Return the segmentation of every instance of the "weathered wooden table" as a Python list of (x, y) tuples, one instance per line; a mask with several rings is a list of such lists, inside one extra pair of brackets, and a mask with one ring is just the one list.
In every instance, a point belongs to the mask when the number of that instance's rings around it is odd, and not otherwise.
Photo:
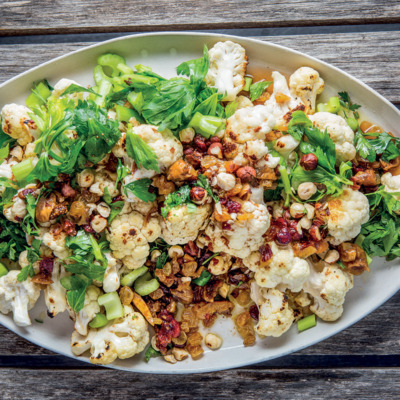
[[(52, 58), (92, 43), (134, 32), (178, 30), (203, 30), (255, 37), (287, 46), (317, 57), (341, 68), (367, 83), (395, 104), (400, 107), (400, 4), (399, 0), (353, 1), (338, 0), (334, 2), (305, 0), (268, 1), (224, 0), (195, 1), (185, 0), (133, 0), (129, 1), (75, 0), (0, 0), (0, 82)], [(230, 399), (234, 398), (255, 399), (400, 399), (400, 341), (398, 331), (400, 324), (400, 292), (388, 302), (356, 325), (324, 342), (286, 357), (254, 366), (223, 372), (178, 377), (144, 375), (97, 368), (57, 355), (31, 344), (0, 326), (0, 399), (105, 399), (112, 398), (173, 399), (195, 398), (202, 399)]]

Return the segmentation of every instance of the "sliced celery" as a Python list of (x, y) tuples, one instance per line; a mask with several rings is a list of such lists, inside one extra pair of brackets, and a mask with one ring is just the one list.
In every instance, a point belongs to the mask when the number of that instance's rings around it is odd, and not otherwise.
[(124, 286), (132, 286), (136, 279), (137, 279), (145, 274), (148, 270), (148, 268), (144, 266), (132, 271), (123, 277), (122, 277), (121, 281), (121, 285)]
[(145, 296), (153, 292), (159, 288), (159, 282), (155, 279), (150, 279), (151, 277), (150, 273), (147, 273), (135, 281), (134, 286), (135, 291), (141, 296)]
[(2, 263), (0, 263), (0, 277), (6, 275), (7, 275), (8, 271), (9, 272), (5, 265)]
[(99, 313), (95, 315), (95, 316), (89, 324), (90, 327), (93, 328), (100, 328), (108, 324), (108, 320), (106, 316), (103, 314)]
[(116, 104), (116, 109), (117, 117), (118, 121), (129, 122), (130, 118), (134, 118), (140, 122), (144, 122), (143, 118), (139, 115), (137, 111), (123, 106), (117, 105)]
[(121, 303), (119, 296), (117, 292), (110, 292), (112, 293), (107, 293), (103, 295), (98, 298), (98, 304), (105, 307), (106, 311), (106, 319), (111, 320), (125, 316), (124, 315), (124, 309)]
[(17, 164), (11, 167), (11, 169), (17, 181), (21, 181), (27, 177), (33, 169), (34, 167), (32, 163), (32, 159), (28, 159), (24, 160)]
[(302, 319), (297, 322), (298, 327), (298, 331), (301, 332), (305, 330), (309, 329), (316, 326), (316, 319), (315, 314), (312, 314)]
[(245, 82), (245, 84), (243, 88), (243, 91), (249, 91), (250, 89), (250, 87), (252, 83), (253, 79), (250, 77), (245, 76), (244, 78)]

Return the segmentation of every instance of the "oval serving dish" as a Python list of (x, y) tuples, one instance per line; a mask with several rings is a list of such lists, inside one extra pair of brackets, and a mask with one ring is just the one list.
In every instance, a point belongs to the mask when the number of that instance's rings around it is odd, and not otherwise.
[[(321, 100), (324, 101), (342, 89), (349, 92), (353, 101), (363, 105), (361, 115), (365, 117), (389, 131), (395, 132), (400, 124), (400, 112), (388, 101), (366, 85), (340, 70), (314, 58), (284, 47), (262, 41), (230, 36), (197, 33), (164, 33), (127, 36), (88, 47), (55, 59), (30, 70), (0, 85), (1, 105), (13, 102), (22, 104), (29, 93), (33, 82), (45, 78), (52, 84), (63, 78), (74, 79), (83, 85), (92, 84), (92, 72), (98, 56), (107, 52), (117, 53), (125, 57), (128, 65), (143, 64), (151, 66), (155, 72), (167, 77), (175, 76), (175, 67), (182, 62), (201, 56), (204, 43), (210, 48), (218, 41), (231, 40), (240, 44), (245, 48), (250, 61), (250, 69), (275, 69), (287, 75), (304, 65), (317, 69), (324, 80), (326, 87)], [(338, 321), (331, 323), (320, 321), (316, 327), (299, 335), (295, 325), (283, 337), (260, 340), (252, 347), (243, 347), (241, 338), (235, 331), (232, 321), (220, 317), (212, 329), (224, 338), (223, 347), (217, 351), (208, 351), (200, 360), (194, 361), (190, 359), (171, 365), (160, 359), (153, 359), (147, 364), (142, 353), (131, 359), (117, 361), (106, 367), (144, 373), (193, 373), (206, 372), (238, 367), (270, 360), (299, 350), (321, 341), (339, 332), (360, 320), (381, 305), (400, 289), (400, 269), (396, 262), (389, 263), (382, 259), (375, 259), (370, 272), (355, 278), (355, 287), (347, 294), (343, 315)], [(26, 328), (17, 327), (12, 320), (12, 314), (6, 315), (0, 314), (0, 323), (24, 338), (49, 350), (86, 362), (88, 358), (74, 356), (70, 349), (70, 341), (73, 325), (66, 312), (53, 319), (45, 318), (43, 325), (34, 321), (39, 318), (45, 308), (43, 297), (30, 313), (33, 325)]]

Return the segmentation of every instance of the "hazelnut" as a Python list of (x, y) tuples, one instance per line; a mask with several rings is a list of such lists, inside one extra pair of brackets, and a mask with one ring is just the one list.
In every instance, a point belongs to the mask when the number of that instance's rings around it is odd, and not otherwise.
[(203, 188), (196, 186), (190, 189), (190, 198), (193, 203), (198, 204), (200, 205), (205, 203), (207, 199), (207, 191)]
[(310, 235), (313, 240), (317, 242), (321, 241), (322, 239), (322, 237), (318, 226), (313, 225), (309, 230)]
[(306, 211), (305, 207), (303, 204), (299, 203), (292, 203), (290, 207), (290, 215), (294, 218), (301, 218), (305, 215)]
[(181, 361), (187, 358), (189, 354), (185, 349), (182, 349), (174, 347), (172, 350), (172, 354), (175, 358), (177, 361)]
[(304, 169), (308, 171), (313, 170), (317, 167), (318, 163), (318, 159), (314, 154), (310, 153), (311, 154), (306, 154), (302, 156), (300, 160), (300, 164), (303, 168)]
[(165, 361), (166, 361), (172, 364), (175, 364), (177, 361), (173, 354), (169, 354), (164, 356)]
[(181, 246), (177, 245), (172, 245), (168, 250), (168, 256), (171, 258), (178, 258), (183, 257), (184, 253), (183, 249)]
[(329, 250), (325, 256), (324, 261), (329, 264), (332, 264), (338, 261), (340, 257), (339, 252), (336, 250)]
[(303, 200), (307, 200), (311, 198), (317, 191), (317, 188), (315, 184), (311, 182), (304, 182), (300, 184), (297, 190), (299, 197)]
[(241, 180), (242, 183), (248, 183), (252, 181), (256, 176), (256, 172), (255, 169), (249, 166), (246, 166), (239, 168), (236, 172), (237, 177)]
[(206, 346), (213, 350), (215, 350), (219, 349), (222, 345), (222, 341), (221, 337), (213, 333), (208, 333), (205, 337), (205, 342)]
[(223, 155), (222, 153), (223, 147), (221, 143), (212, 143), (209, 147), (207, 151), (208, 156), (209, 155), (212, 155), (218, 158), (222, 159)]

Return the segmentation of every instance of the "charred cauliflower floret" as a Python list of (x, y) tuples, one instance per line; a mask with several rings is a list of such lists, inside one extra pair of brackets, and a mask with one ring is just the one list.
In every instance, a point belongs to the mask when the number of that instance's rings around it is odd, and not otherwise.
[(169, 212), (167, 218), (160, 218), (161, 232), (161, 236), (167, 243), (171, 245), (188, 243), (191, 240), (195, 240), (198, 235), (199, 231), (203, 229), (208, 222), (208, 218), (211, 213), (212, 208), (210, 204), (204, 204), (206, 205), (197, 206), (195, 212), (189, 212), (186, 205), (183, 205), (172, 208)]
[(285, 294), (276, 289), (271, 289), (261, 288), (254, 282), (251, 287), (251, 297), (258, 307), (259, 311), (259, 321), (254, 330), (261, 336), (264, 337), (270, 336), (275, 337), (279, 337), (289, 329), (293, 323), (294, 319), (294, 311), (289, 307), (288, 300)]
[(329, 234), (334, 238), (330, 241), (335, 245), (338, 245), (343, 242), (348, 241), (356, 237), (361, 232), (361, 225), (367, 222), (369, 218), (369, 203), (367, 197), (362, 193), (345, 187), (341, 196), (328, 200), (328, 206), (330, 214), (326, 218)]
[(27, 213), (26, 204), (25, 200), (22, 199), (15, 195), (12, 200), (13, 204), (6, 208), (4, 208), (3, 213), (6, 218), (10, 221), (14, 222), (15, 223), (22, 222)]
[[(266, 207), (262, 204), (257, 204), (251, 201), (246, 201), (242, 204), (240, 212), (246, 215), (251, 215), (251, 218), (242, 220), (236, 215), (231, 214), (231, 218), (237, 218), (234, 220), (227, 221), (230, 227), (229, 229), (224, 229), (223, 224), (213, 218), (205, 230), (205, 237), (208, 244), (215, 252), (223, 252), (237, 257), (244, 258), (248, 256), (253, 251), (257, 251), (263, 241), (262, 235), (266, 232), (270, 224), (270, 216)], [(219, 213), (219, 202), (215, 206), (215, 213)]]
[(343, 305), (346, 293), (353, 287), (353, 276), (347, 272), (342, 270), (337, 264), (331, 265), (326, 264), (322, 272), (317, 272), (313, 267), (311, 270), (311, 274), (308, 280), (305, 284), (303, 288), (304, 291), (314, 297), (314, 302), (310, 307), (311, 311), (325, 321), (335, 321), (343, 314)]
[(50, 229), (41, 227), (38, 239), (42, 240), (44, 245), (48, 247), (52, 250), (54, 255), (59, 258), (62, 259), (66, 258), (71, 255), (71, 251), (66, 247), (65, 242), (66, 237), (67, 239), (67, 234), (64, 232), (60, 232), (56, 229), (50, 228)]
[(326, 130), (335, 145), (336, 154), (339, 162), (341, 161), (345, 162), (354, 159), (356, 155), (356, 150), (353, 144), (354, 138), (354, 132), (348, 125), (344, 118), (338, 115), (327, 112), (318, 112), (313, 115), (310, 115), (309, 118), (317, 128), (318, 128), (322, 131)]
[(67, 275), (64, 268), (58, 260), (54, 260), (53, 269), (51, 279), (53, 282), (45, 287), (44, 291), (45, 301), (47, 308), (49, 317), (53, 317), (60, 313), (64, 312), (67, 308), (66, 293), (66, 289), (61, 285), (60, 280), (63, 277)]
[(290, 77), (289, 83), (290, 91), (294, 97), (299, 97), (304, 105), (306, 106), (306, 113), (310, 114), (315, 112), (316, 97), (323, 92), (324, 88), (324, 80), (322, 79), (317, 71), (309, 67), (301, 67), (294, 72)]
[(162, 132), (158, 131), (156, 126), (150, 125), (140, 125), (133, 128), (133, 133), (141, 137), (154, 151), (157, 157), (160, 172), (164, 172), (176, 161), (182, 158), (183, 154), (183, 147), (179, 140), (175, 137), (171, 131), (167, 129)]
[(4, 106), (1, 112), (2, 128), (3, 132), (17, 140), (19, 145), (24, 146), (38, 137), (39, 131), (35, 122), (30, 118), (29, 114), (31, 110), (23, 105), (9, 104)]
[(107, 188), (109, 193), (112, 198), (116, 196), (120, 193), (115, 187), (115, 181), (111, 178), (107, 172), (103, 170), (96, 171), (93, 185), (91, 185), (89, 190), (90, 192), (99, 196), (103, 196), (106, 188)]
[(119, 271), (121, 268), (121, 263), (116, 260), (109, 252), (105, 254), (107, 261), (107, 268), (105, 272), (102, 286), (105, 293), (117, 291), (120, 286), (120, 278)]
[(244, 76), (246, 72), (247, 63), (247, 56), (244, 48), (238, 44), (230, 41), (216, 43), (209, 51), (209, 69), (206, 78), (207, 85), (218, 88), (218, 93), (223, 95), (223, 101), (233, 101), (237, 95), (243, 88), (244, 84)]
[(19, 282), (17, 278), (20, 271), (16, 270), (12, 270), (0, 278), (0, 312), (7, 315), (9, 312), (13, 312), (13, 317), (15, 324), (22, 327), (31, 325), (31, 321), (27, 312), (33, 308), (40, 295), (40, 287), (37, 285), (29, 278), (25, 281)]
[(100, 312), (100, 307), (97, 300), (100, 295), (102, 295), (102, 290), (93, 285), (87, 288), (85, 294), (84, 307), (77, 313), (70, 308), (69, 307), (69, 312), (71, 317), (75, 322), (74, 328), (79, 334), (84, 336), (88, 334), (88, 325), (90, 321), (94, 318), (96, 314)]
[(148, 242), (152, 242), (160, 235), (161, 229), (156, 218), (153, 217), (147, 220), (143, 215), (134, 211), (127, 214), (117, 216), (112, 222), (106, 234), (107, 239), (110, 243), (110, 248), (113, 252), (113, 256), (123, 261), (124, 265), (131, 269), (135, 269), (141, 267), (144, 263), (149, 253), (150, 248)]
[(90, 361), (95, 364), (109, 364), (118, 358), (123, 359), (129, 358), (144, 350), (149, 341), (149, 335), (146, 321), (140, 313), (135, 312), (131, 306), (124, 306), (125, 312), (125, 317), (114, 320), (113, 322), (98, 330), (90, 328), (88, 336), (82, 336), (76, 331), (72, 334), (71, 343), (72, 352), (76, 355), (80, 355), (89, 349), (91, 353)]
[(277, 287), (281, 290), (289, 289), (295, 292), (299, 292), (310, 274), (310, 268), (308, 262), (305, 260), (294, 256), (291, 246), (279, 248), (275, 243), (269, 243), (273, 255), (271, 259), (266, 262), (261, 261), (261, 255), (259, 251), (255, 251), (243, 260), (244, 265), (255, 272), (255, 280), (260, 287), (273, 288)]
[(239, 109), (227, 120), (226, 129), (226, 135), (237, 143), (245, 143), (249, 141), (258, 139), (265, 140), (266, 134), (287, 124), (283, 117), (292, 110), (297, 109), (305, 109), (300, 99), (296, 99), (292, 97), (287, 84), (286, 78), (275, 70), (272, 74), (274, 81), (274, 87), (273, 92), (269, 99), (262, 105), (257, 105), (253, 107), (247, 107)]

